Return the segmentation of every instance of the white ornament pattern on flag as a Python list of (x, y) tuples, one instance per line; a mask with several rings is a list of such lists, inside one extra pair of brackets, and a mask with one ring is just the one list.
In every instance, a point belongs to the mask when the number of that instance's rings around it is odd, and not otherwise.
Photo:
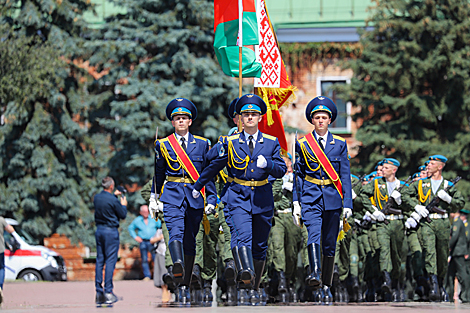
[(282, 60), (279, 49), (277, 45), (275, 36), (270, 26), (268, 17), (265, 8), (265, 0), (258, 0), (257, 14), (260, 43), (260, 46), (255, 46), (256, 62), (262, 63), (262, 69), (261, 78), (254, 78), (254, 86), (258, 87), (279, 88), (281, 83), (281, 72)]

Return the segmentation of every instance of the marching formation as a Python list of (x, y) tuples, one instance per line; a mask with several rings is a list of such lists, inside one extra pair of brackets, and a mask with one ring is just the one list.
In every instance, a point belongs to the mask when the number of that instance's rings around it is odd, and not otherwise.
[[(447, 160), (443, 155), (433, 155), (418, 174), (402, 182), (395, 175), (401, 162), (388, 157), (377, 164), (376, 171), (362, 178), (351, 175), (346, 141), (328, 131), (328, 126), (337, 116), (337, 106), (327, 97), (316, 97), (307, 105), (306, 118), (315, 127), (313, 132), (295, 142), (295, 155), (283, 154), (277, 138), (260, 132), (257, 127), (267, 110), (266, 103), (257, 95), (247, 94), (231, 102), (228, 114), (239, 127), (224, 136), (211, 148), (209, 140), (189, 133), (189, 128), (197, 115), (197, 109), (191, 101), (179, 97), (168, 104), (166, 114), (175, 129), (173, 135), (155, 141), (155, 176), (142, 190), (143, 198), (149, 199), (150, 215), (161, 221), (166, 244), (166, 273), (163, 277), (177, 304), (210, 305), (216, 296), (227, 305), (265, 305), (270, 302), (286, 303), (303, 301), (326, 304), (341, 302), (426, 300), (433, 301), (449, 301), (448, 289), (453, 293), (454, 276), (460, 279), (462, 302), (470, 299), (468, 250), (470, 242), (469, 230), (463, 198), (455, 186), (460, 178), (448, 181), (441, 176)], [(449, 215), (461, 211), (451, 228)], [(219, 286), (217, 295), (211, 292), (214, 278)]]

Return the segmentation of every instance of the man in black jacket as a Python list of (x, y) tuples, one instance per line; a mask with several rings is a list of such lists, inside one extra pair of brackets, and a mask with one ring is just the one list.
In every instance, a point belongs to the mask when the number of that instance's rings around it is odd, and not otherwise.
[[(117, 297), (113, 294), (113, 274), (117, 260), (119, 247), (119, 235), (118, 228), (120, 219), (125, 219), (127, 212), (127, 199), (118, 189), (113, 193), (115, 186), (114, 181), (111, 177), (105, 177), (102, 182), (103, 191), (94, 197), (95, 217), (95, 221), (97, 228), (95, 235), (97, 251), (95, 274), (96, 300), (96, 304), (111, 304), (118, 301)], [(106, 264), (105, 275), (105, 281), (104, 290), (102, 285), (103, 279), (103, 270), (104, 264)], [(121, 195), (120, 201), (116, 196)]]

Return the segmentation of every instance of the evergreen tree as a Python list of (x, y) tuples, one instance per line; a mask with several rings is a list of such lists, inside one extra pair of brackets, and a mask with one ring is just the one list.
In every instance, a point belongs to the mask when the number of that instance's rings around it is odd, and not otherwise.
[(67, 235), (77, 243), (78, 239), (88, 245), (93, 245), (93, 219), (91, 198), (98, 188), (97, 178), (107, 174), (106, 170), (102, 170), (109, 156), (109, 147), (105, 144), (106, 135), (101, 135), (102, 139), (86, 137), (86, 128), (76, 122), (85, 111), (78, 80), (83, 74), (71, 61), (80, 51), (79, 36), (85, 24), (81, 17), (82, 12), (90, 7), (89, 1), (75, 0), (47, 1), (14, 1), (2, 0), (0, 51), (9, 53), (2, 55), (2, 73), (10, 73), (6, 80), (2, 79), (0, 85), (2, 110), (5, 123), (0, 129), (0, 199), (0, 215), (16, 218), (28, 232), (40, 241), (55, 232)]
[(385, 157), (394, 157), (402, 162), (398, 175), (407, 176), (417, 171), (417, 167), (425, 161), (429, 155), (440, 154), (447, 156), (449, 160), (444, 170), (445, 178), (449, 179), (459, 175), (466, 179), (459, 184), (459, 189), (463, 191), (467, 199), (470, 194), (470, 134), (469, 130), (470, 104), (469, 90), (470, 84), (470, 48), (468, 44), (470, 40), (470, 3), (466, 0), (447, 0), (425, 1), (399, 0), (378, 0), (372, 16), (368, 22), (374, 29), (370, 31), (362, 31), (360, 41), (364, 48), (361, 58), (349, 61), (346, 66), (354, 71), (354, 75), (349, 86), (341, 90), (345, 99), (349, 99), (362, 110), (353, 118), (363, 125), (358, 129), (356, 137), (362, 144), (357, 157), (352, 160), (352, 165), (358, 167), (358, 171), (370, 172), (377, 161)]
[[(224, 75), (214, 58), (213, 45), (213, 1), (207, 0), (121, 0), (115, 2), (128, 13), (109, 17), (102, 29), (88, 33), (85, 58), (96, 71), (96, 79), (88, 84), (86, 105), (89, 109), (90, 134), (101, 133), (110, 133), (114, 153), (109, 165), (112, 173), (116, 175), (117, 183), (124, 183), (132, 187), (143, 186), (153, 175), (153, 166), (155, 131), (159, 127), (158, 138), (166, 137), (174, 131), (171, 123), (166, 119), (165, 112), (166, 105), (174, 98), (181, 97), (190, 99), (198, 108), (198, 116), (190, 128), (191, 133), (207, 137), (214, 142), (219, 135), (227, 133), (231, 126), (226, 115), (228, 105), (237, 95), (237, 81)], [(132, 195), (129, 200), (136, 201)]]

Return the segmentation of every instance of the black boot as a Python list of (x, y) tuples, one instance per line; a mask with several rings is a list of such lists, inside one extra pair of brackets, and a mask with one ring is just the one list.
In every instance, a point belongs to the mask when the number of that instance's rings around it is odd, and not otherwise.
[(242, 281), (245, 285), (250, 288), (253, 286), (254, 282), (255, 274), (254, 270), (255, 268), (253, 264), (252, 252), (251, 249), (245, 246), (243, 246), (238, 248), (238, 253), (240, 260), (241, 265), (241, 269), (238, 273), (238, 280)]
[(440, 301), (443, 302), (448, 302), (450, 301), (449, 296), (445, 288), (444, 287), (443, 282), (443, 278), (440, 278), (438, 279), (440, 291)]
[(383, 271), (382, 273), (383, 279), (383, 283), (381, 287), (382, 291), (385, 293), (391, 293), (392, 289), (392, 282), (390, 276), (390, 275), (387, 271)]
[(198, 264), (194, 264), (194, 266), (192, 270), (191, 285), (191, 289), (200, 290), (202, 290), (203, 286), (201, 274), (201, 269), (199, 265)]
[(162, 278), (163, 282), (167, 285), (169, 290), (171, 291), (175, 291), (176, 287), (176, 286), (173, 274), (173, 267), (172, 265), (167, 268), (168, 273), (163, 274)]
[(261, 306), (265, 306), (267, 303), (268, 297), (266, 292), (266, 288), (265, 284), (261, 283), (259, 288), (260, 304)]
[(294, 287), (295, 286), (290, 285), (289, 287), (289, 291), (287, 292), (289, 292), (290, 302), (296, 303), (299, 302), (299, 298), (297, 293)]
[(251, 291), (249, 291), (249, 296), (251, 305), (259, 305), (260, 301), (259, 288), (262, 276), (263, 276), (264, 268), (265, 264), (265, 260), (258, 260), (252, 259), (253, 265), (254, 263), (255, 275), (254, 284)]
[(210, 280), (204, 280), (203, 289), (203, 297), (202, 301), (204, 306), (211, 306), (213, 300), (212, 289), (212, 281)]
[[(182, 304), (188, 304), (191, 302), (190, 289), (189, 287), (191, 283), (192, 273), (194, 264), (195, 256), (191, 255), (185, 255), (184, 258), (184, 269), (185, 275), (184, 275), (182, 283), (180, 284), (178, 288), (179, 292), (179, 302)], [(173, 271), (175, 271), (175, 263), (174, 266)], [(195, 299), (193, 300), (197, 300), (199, 299)]]
[(330, 288), (332, 286), (334, 269), (334, 265), (335, 265), (334, 261), (335, 257), (333, 256), (324, 256), (322, 264), (322, 275), (321, 279), (323, 287), (323, 300), (322, 298), (323, 303), (329, 305), (333, 303), (333, 297), (331, 293)]
[(232, 254), (235, 266), (237, 271), (237, 282), (241, 282), (238, 279), (240, 277), (238, 277), (242, 269), (242, 266), (239, 253), (239, 249), (237, 245), (236, 247), (232, 248)]
[(436, 275), (431, 275), (429, 279), (429, 288), (430, 286), (429, 295), (429, 300), (432, 301), (438, 301), (440, 300), (439, 287), (438, 281)]
[(289, 301), (289, 297), (288, 292), (286, 279), (285, 274), (283, 271), (279, 271), (277, 274), (278, 278), (278, 293), (280, 298), (280, 302), (283, 303), (288, 303)]
[(168, 245), (173, 263), (173, 275), (175, 283), (182, 283), (185, 275), (184, 261), (183, 252), (183, 243), (180, 242), (175, 240), (176, 241), (173, 241)]
[(237, 271), (235, 262), (234, 260), (230, 260), (226, 262), (224, 274), (225, 279), (228, 285), (235, 284), (236, 282)]
[(310, 272), (307, 277), (305, 282), (305, 284), (314, 288), (319, 288), (321, 284), (321, 249), (319, 244), (311, 244), (307, 246), (308, 255), (310, 266), (309, 265)]
[(105, 303), (106, 299), (104, 293), (102, 292), (98, 292), (96, 293), (95, 302), (96, 304), (100, 305), (104, 303)]

